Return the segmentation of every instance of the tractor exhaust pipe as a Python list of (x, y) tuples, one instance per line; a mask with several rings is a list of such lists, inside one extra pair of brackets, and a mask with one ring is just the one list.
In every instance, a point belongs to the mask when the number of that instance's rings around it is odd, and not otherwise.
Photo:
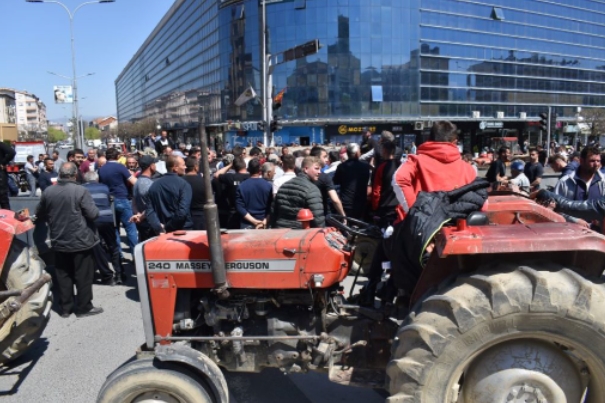
[(199, 113), (199, 127), (202, 163), (202, 170), (205, 187), (206, 202), (204, 208), (210, 256), (212, 274), (215, 287), (213, 291), (219, 299), (225, 299), (229, 297), (228, 286), (226, 276), (226, 269), (223, 249), (221, 239), (221, 234), (218, 213), (218, 209), (213, 196), (209, 163), (208, 154), (207, 136), (205, 126), (205, 116), (204, 95), (198, 95)]

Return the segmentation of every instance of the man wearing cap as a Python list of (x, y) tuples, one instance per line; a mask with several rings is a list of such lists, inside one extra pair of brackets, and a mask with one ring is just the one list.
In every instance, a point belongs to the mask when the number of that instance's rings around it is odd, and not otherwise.
[(155, 236), (155, 234), (145, 217), (145, 213), (148, 203), (148, 192), (153, 182), (152, 178), (156, 172), (156, 159), (150, 155), (143, 155), (139, 160), (139, 166), (141, 170), (140, 174), (133, 188), (133, 192), (132, 207), (134, 215), (131, 217), (130, 221), (136, 224), (140, 243)]
[(518, 187), (520, 191), (524, 192), (529, 194), (531, 186), (531, 182), (525, 174), (524, 172), (525, 168), (525, 164), (520, 160), (513, 160), (510, 166), (511, 171), (511, 175), (510, 179), (507, 179), (502, 182), (502, 185), (513, 185)]
[(148, 203), (145, 211), (145, 215), (155, 235), (163, 233), (186, 229), (193, 229), (193, 224), (190, 213), (190, 208), (192, 196), (191, 186), (186, 181), (181, 178), (185, 173), (186, 168), (184, 160), (180, 157), (171, 155), (166, 160), (166, 167), (168, 172), (152, 184), (148, 192)]

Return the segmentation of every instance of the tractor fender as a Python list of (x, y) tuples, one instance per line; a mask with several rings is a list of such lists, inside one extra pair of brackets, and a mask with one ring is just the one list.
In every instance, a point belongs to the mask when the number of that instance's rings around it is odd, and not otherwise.
[(188, 346), (171, 344), (173, 345), (159, 345), (155, 347), (155, 356), (159, 361), (166, 362), (172, 362), (182, 364), (193, 370), (205, 380), (217, 403), (229, 403), (229, 396), (227, 382), (218, 366), (208, 357), (202, 353)]

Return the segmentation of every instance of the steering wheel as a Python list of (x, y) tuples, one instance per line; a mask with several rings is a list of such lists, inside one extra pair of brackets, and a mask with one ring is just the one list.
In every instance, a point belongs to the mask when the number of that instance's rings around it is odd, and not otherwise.
[[(378, 239), (384, 238), (381, 230), (377, 226), (369, 224), (363, 221), (356, 219), (339, 215), (328, 215), (326, 218), (327, 223), (341, 231), (345, 235), (352, 235), (363, 236)], [(347, 224), (343, 223), (346, 219)]]

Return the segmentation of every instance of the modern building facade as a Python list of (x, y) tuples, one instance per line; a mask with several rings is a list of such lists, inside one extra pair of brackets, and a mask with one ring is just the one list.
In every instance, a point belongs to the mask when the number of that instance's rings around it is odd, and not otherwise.
[[(267, 50), (272, 56), (272, 95), (286, 89), (279, 114), (283, 129), (275, 133), (275, 143), (341, 143), (358, 139), (364, 129), (386, 130), (422, 141), (432, 121), (447, 118), (458, 123), (466, 150), (485, 143), (486, 138), (507, 134), (522, 137), (538, 132), (538, 116), (550, 107), (561, 125), (576, 122), (579, 109), (605, 108), (605, 2), (593, 0), (326, 0), (266, 0)], [(262, 0), (177, 0), (115, 81), (119, 121), (153, 119), (182, 140), (196, 132), (201, 106), (212, 137), (229, 143), (254, 144), (263, 138), (257, 124), (262, 118), (262, 104), (257, 98), (237, 107), (235, 101), (249, 86), (262, 95)], [(317, 38), (322, 46), (318, 53), (282, 63), (284, 51)]]

